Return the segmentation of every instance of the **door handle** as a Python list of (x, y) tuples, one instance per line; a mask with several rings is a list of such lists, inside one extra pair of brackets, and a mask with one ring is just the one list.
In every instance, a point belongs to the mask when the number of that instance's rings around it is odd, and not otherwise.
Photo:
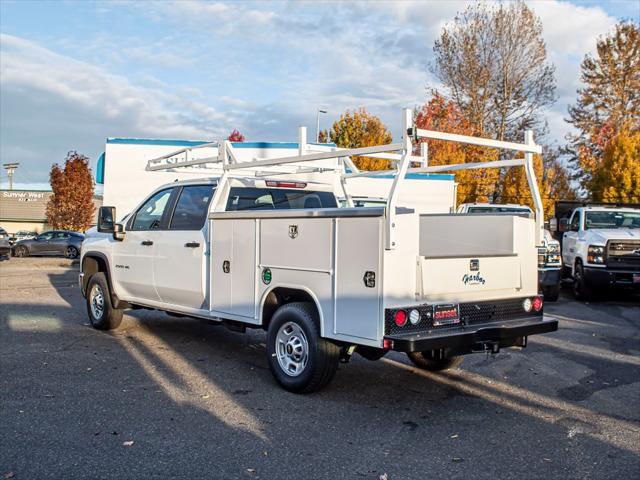
[(141, 242), (141, 245), (145, 246), (149, 246), (153, 245), (153, 241), (149, 240), (146, 240)]
[(190, 248), (196, 248), (200, 246), (200, 243), (196, 242), (187, 242), (185, 245), (185, 247)]

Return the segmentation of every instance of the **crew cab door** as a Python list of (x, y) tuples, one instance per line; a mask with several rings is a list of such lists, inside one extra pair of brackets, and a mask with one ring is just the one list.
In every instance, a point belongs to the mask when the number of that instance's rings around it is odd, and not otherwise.
[(198, 309), (204, 308), (206, 287), (206, 264), (207, 238), (205, 225), (209, 206), (215, 187), (210, 185), (189, 185), (177, 189), (175, 205), (168, 221), (168, 226), (159, 234), (154, 261), (154, 276), (156, 289), (161, 301), (167, 304)]
[(581, 224), (581, 211), (574, 211), (569, 223), (569, 230), (563, 233), (562, 251), (563, 263), (568, 266), (572, 267), (576, 256), (576, 244), (578, 237)]
[(123, 241), (114, 241), (112, 253), (113, 260), (112, 271), (118, 288), (124, 292), (116, 292), (128, 300), (139, 300), (143, 302), (147, 300), (156, 301), (160, 300), (154, 285), (153, 261), (155, 256), (162, 229), (166, 224), (169, 204), (174, 188), (167, 188), (152, 194), (134, 214), (127, 223), (126, 234)]

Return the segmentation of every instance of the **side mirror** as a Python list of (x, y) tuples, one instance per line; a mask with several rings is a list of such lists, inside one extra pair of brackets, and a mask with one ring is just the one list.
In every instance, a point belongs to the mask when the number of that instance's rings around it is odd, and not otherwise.
[(125, 232), (124, 227), (122, 224), (116, 223), (115, 225), (114, 223), (113, 236), (114, 240), (121, 241), (123, 241), (125, 237)]
[(569, 221), (567, 218), (563, 218), (561, 219), (560, 220), (559, 227), (559, 231), (561, 232), (565, 232), (569, 230)]
[(102, 233), (114, 233), (115, 221), (116, 216), (116, 211), (115, 207), (105, 206), (99, 207), (98, 215), (97, 230)]

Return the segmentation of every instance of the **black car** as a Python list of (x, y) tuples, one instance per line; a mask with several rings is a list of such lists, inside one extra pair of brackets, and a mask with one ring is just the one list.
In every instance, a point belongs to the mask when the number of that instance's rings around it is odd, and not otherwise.
[(83, 234), (77, 232), (59, 230), (43, 232), (33, 239), (21, 240), (15, 243), (12, 248), (12, 252), (14, 257), (25, 257), (31, 255), (63, 255), (70, 259), (74, 259), (79, 257), (81, 249), (81, 245), (84, 238)]
[(8, 233), (2, 228), (0, 226), (0, 257), (8, 256), (10, 253), (11, 248), (10, 246)]

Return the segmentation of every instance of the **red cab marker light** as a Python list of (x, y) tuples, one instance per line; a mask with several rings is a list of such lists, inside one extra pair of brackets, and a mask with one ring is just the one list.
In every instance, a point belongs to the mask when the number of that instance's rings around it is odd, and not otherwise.
[(407, 315), (405, 311), (404, 310), (400, 310), (395, 313), (394, 320), (396, 325), (400, 327), (403, 327), (407, 322)]
[(538, 296), (533, 301), (533, 309), (537, 312), (538, 312), (542, 309), (543, 303), (542, 297)]
[(307, 185), (307, 183), (303, 182), (279, 181), (267, 180), (265, 183), (267, 187), (288, 188), (305, 188)]

